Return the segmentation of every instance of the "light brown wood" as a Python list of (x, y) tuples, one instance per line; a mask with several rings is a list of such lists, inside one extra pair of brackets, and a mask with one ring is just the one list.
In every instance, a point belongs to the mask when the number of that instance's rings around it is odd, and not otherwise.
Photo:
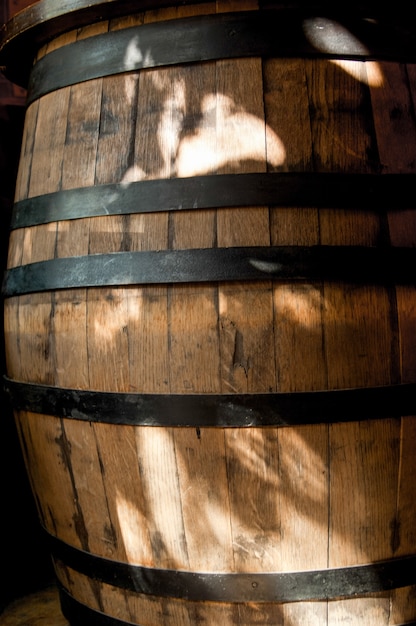
[[(289, 572), (359, 565), (415, 553), (414, 453), (415, 418), (369, 420), (313, 425), (278, 428), (209, 428), (139, 427), (85, 422), (21, 412), (16, 418), (41, 521), (49, 532), (73, 546), (110, 559), (150, 567), (197, 572)], [(246, 58), (164, 67), (92, 80), (43, 97), (28, 108), (16, 195), (16, 200), (63, 189), (164, 178), (270, 171), (413, 173), (416, 160), (416, 132), (411, 110), (414, 97), (401, 65), (346, 61)], [(416, 290), (412, 286), (367, 285), (322, 281), (287, 281), (77, 289), (6, 299), (7, 373), (15, 379), (81, 389), (126, 392), (185, 394), (289, 392), (375, 386), (416, 380), (415, 337)], [(9, 267), (49, 258), (125, 251), (280, 245), (415, 246), (414, 211), (389, 211), (387, 216), (355, 209), (255, 206), (83, 219), (18, 230), (10, 238)], [(415, 619), (414, 588), (322, 602), (297, 602), (292, 604), (195, 602), (146, 596), (102, 584), (57, 563), (57, 577), (76, 600), (118, 619), (143, 625), (190, 626), (199, 623), (248, 626), (252, 624), (335, 626), (345, 621), (366, 626), (387, 626)], [(52, 41), (40, 54), (77, 39), (128, 26), (207, 13), (259, 8), (257, 3), (220, 2), (162, 8), (93, 25)]]

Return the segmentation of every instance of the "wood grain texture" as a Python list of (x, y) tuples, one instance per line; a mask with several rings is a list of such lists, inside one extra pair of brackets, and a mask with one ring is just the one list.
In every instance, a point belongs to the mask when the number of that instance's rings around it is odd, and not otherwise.
[[(415, 417), (375, 420), (325, 424), (278, 428), (149, 428), (85, 422), (23, 412), (16, 417), (40, 519), (48, 531), (69, 544), (103, 557), (144, 566), (196, 572), (289, 572), (358, 565), (415, 553), (414, 459)], [(78, 187), (207, 174), (290, 171), (385, 174), (415, 172), (414, 66), (314, 59), (246, 58), (156, 68), (88, 81), (42, 97), (28, 108), (15, 199)], [(184, 394), (288, 392), (363, 387), (415, 381), (416, 371), (414, 326), (416, 303), (415, 287), (318, 281), (259, 281), (255, 282), (76, 289), (6, 299), (7, 373), (18, 380), (103, 391)], [(15, 231), (10, 238), (9, 268), (44, 259), (111, 252), (273, 245), (415, 246), (415, 211), (393, 209), (385, 214), (356, 209), (260, 206), (109, 216), (54, 223)], [(217, 625), (334, 626), (343, 623), (390, 626), (416, 618), (414, 588), (324, 602), (298, 602), (291, 604), (194, 602), (141, 595), (93, 581), (57, 561), (57, 577), (77, 600), (118, 619), (147, 626)], [(129, 26), (208, 13), (257, 8), (257, 3), (220, 2), (157, 9), (93, 25), (51, 41), (41, 54), (80, 38)], [(134, 39), (129, 54), (142, 52)]]

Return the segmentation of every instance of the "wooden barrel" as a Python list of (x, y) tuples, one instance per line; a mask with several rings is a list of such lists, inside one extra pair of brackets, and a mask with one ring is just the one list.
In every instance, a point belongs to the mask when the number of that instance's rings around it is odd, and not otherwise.
[[(49, 539), (65, 616), (74, 625), (326, 625), (381, 626), (416, 623), (415, 386), (416, 382), (415, 195), (416, 143), (415, 108), (416, 53), (408, 29), (369, 13), (332, 14), (289, 4), (223, 1), (196, 3), (96, 2), (43, 0), (20, 16), (20, 28), (10, 27), (3, 55), (29, 42), (38, 51), (28, 85), (28, 102), (10, 239), (8, 268), (3, 282), (8, 387), (41, 523)], [(10, 61), (10, 75), (25, 72)]]

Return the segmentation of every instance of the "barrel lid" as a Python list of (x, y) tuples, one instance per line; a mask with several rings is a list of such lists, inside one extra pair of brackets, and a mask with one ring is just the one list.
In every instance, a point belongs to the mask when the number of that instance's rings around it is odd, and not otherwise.
[[(0, 30), (0, 69), (7, 79), (27, 89), (31, 68), (36, 54), (39, 48), (57, 36), (71, 30), (104, 20), (135, 14), (147, 10), (171, 6), (180, 6), (203, 3), (205, 0), (143, 0), (38, 0), (13, 16)], [(379, 0), (350, 0), (346, 3), (342, 2), (330, 2), (326, 0), (288, 0), (277, 2), (270, 0), (258, 0), (259, 9), (299, 10), (322, 15), (331, 14), (335, 11), (353, 15), (359, 14), (377, 18), (386, 18), (390, 28), (416, 52), (416, 27), (410, 18), (408, 0), (396, 0), (394, 13), (390, 6), (387, 16), (379, 13), (384, 10)]]

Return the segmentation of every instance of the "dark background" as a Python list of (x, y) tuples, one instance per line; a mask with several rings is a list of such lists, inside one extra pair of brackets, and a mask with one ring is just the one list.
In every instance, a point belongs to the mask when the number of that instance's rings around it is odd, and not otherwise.
[[(53, 569), (38, 520), (36, 507), (27, 476), (10, 405), (3, 388), (3, 376), (6, 371), (3, 326), (3, 299), (1, 305), (1, 327), (2, 331), (1, 352), (1, 404), (2, 408), (0, 420), (0, 492), (2, 506), (0, 513), (0, 557), (2, 576), (0, 588), (0, 614), (12, 600), (45, 587), (53, 581)], [(25, 113), (25, 92), (5, 79), (0, 72), (0, 204), (1, 226), (1, 277), (6, 265), (9, 228)], [(34, 0), (0, 0), (0, 26), (16, 12)]]

